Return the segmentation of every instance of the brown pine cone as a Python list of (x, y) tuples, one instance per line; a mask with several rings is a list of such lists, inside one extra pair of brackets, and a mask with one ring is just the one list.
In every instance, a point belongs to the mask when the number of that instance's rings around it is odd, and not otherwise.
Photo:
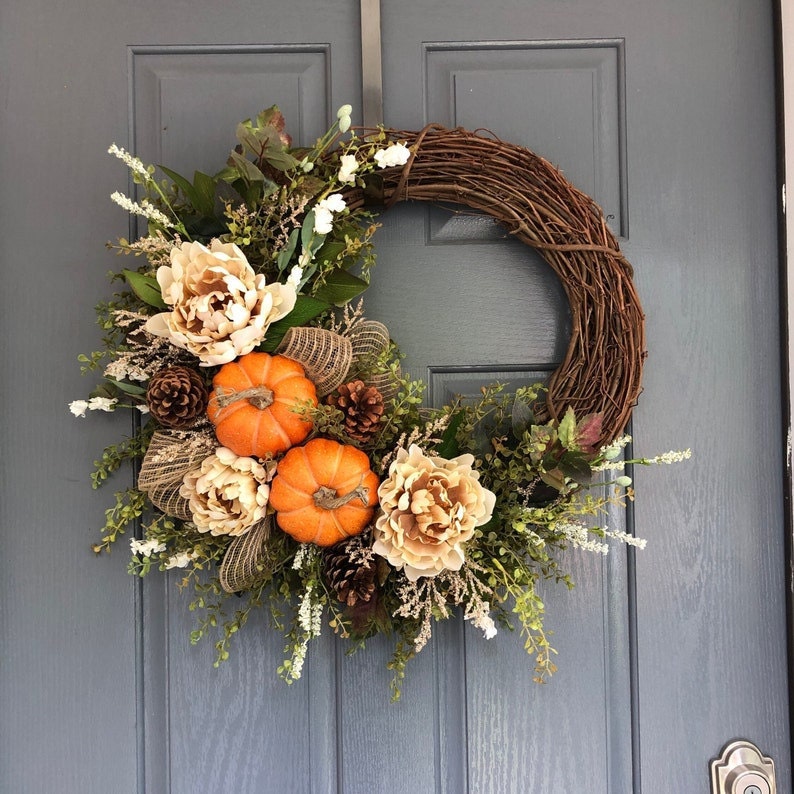
[(190, 427), (205, 414), (209, 395), (207, 386), (199, 373), (187, 367), (173, 366), (159, 371), (150, 379), (147, 391), (147, 402), (151, 415), (162, 425), (167, 428), (182, 429)]
[(348, 540), (336, 544), (324, 551), (324, 575), (329, 586), (341, 602), (351, 607), (370, 602), (376, 592), (376, 565), (370, 549), (364, 547), (361, 536), (357, 536)]
[(383, 397), (376, 387), (372, 386), (368, 387), (362, 380), (356, 380), (338, 387), (337, 391), (326, 398), (327, 402), (341, 410), (345, 415), (345, 430), (352, 439), (365, 443), (373, 438), (378, 429), (384, 410)]

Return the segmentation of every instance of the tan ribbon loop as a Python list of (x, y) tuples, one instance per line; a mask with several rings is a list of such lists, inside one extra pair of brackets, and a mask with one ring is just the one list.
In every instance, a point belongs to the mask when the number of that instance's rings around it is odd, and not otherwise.
[(188, 501), (179, 492), (185, 474), (200, 467), (202, 461), (216, 450), (218, 443), (212, 431), (186, 432), (172, 431), (155, 431), (143, 461), (138, 477), (138, 488), (148, 495), (151, 502), (166, 514), (187, 521), (193, 520)]
[(220, 567), (219, 576), (220, 584), (225, 592), (234, 593), (251, 589), (267, 575), (267, 562), (266, 543), (272, 530), (274, 515), (270, 514), (256, 524), (246, 533), (237, 537), (229, 544)]
[(368, 385), (376, 387), (382, 396), (385, 404), (389, 402), (396, 396), (399, 386), (390, 372), (378, 372), (374, 374), (367, 372), (367, 368), (372, 366), (372, 362), (388, 349), (390, 342), (390, 337), (387, 327), (379, 321), (363, 320), (354, 326), (350, 333), (350, 339), (352, 346), (353, 364), (350, 376), (359, 377)]
[(351, 340), (327, 329), (300, 326), (289, 328), (275, 352), (300, 363), (304, 367), (307, 377), (314, 382), (319, 397), (324, 397), (346, 381), (353, 359)]

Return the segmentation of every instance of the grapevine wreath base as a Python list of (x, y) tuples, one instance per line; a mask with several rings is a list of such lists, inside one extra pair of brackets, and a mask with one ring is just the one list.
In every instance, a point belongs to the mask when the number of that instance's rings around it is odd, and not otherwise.
[[(143, 263), (116, 275), (124, 288), (97, 309), (105, 348), (81, 359), (86, 370), (100, 369), (105, 379), (89, 398), (71, 403), (72, 413), (130, 408), (141, 418), (132, 437), (105, 449), (92, 478), (96, 488), (128, 459), (140, 465), (136, 486), (118, 493), (95, 551), (107, 550), (131, 524), (136, 530), (130, 572), (139, 575), (179, 568), (181, 588), (193, 584), (199, 621), (192, 640), (216, 631), (217, 663), (228, 657), (231, 637), (246, 623), (251, 610), (269, 603), (272, 620), (287, 636), (286, 657), (278, 672), (289, 682), (299, 678), (309, 643), (326, 625), (356, 647), (377, 632), (394, 637), (393, 686), (396, 697), (407, 661), (428, 643), (434, 620), (448, 618), (456, 608), (487, 637), (517, 623), (541, 681), (554, 670), (536, 583), (549, 576), (570, 583), (559, 562), (568, 546), (606, 554), (608, 537), (642, 546), (642, 541), (598, 525), (607, 505), (633, 498), (626, 464), (675, 462), (690, 451), (623, 461), (628, 436), (621, 435), (640, 390), (645, 343), (643, 317), (629, 267), (599, 208), (540, 156), (492, 136), (432, 125), (419, 132), (350, 129), (350, 107), (342, 107), (332, 128), (311, 148), (293, 147), (276, 106), (237, 126), (238, 143), (221, 172), (184, 177), (160, 165), (160, 173), (115, 145), (109, 151), (127, 163), (141, 200), (114, 193), (114, 201), (147, 220), (147, 232), (132, 242), (122, 239), (111, 247)], [(366, 316), (362, 299), (374, 263), (372, 206), (408, 200), (460, 205), (488, 214), (547, 261), (563, 283), (571, 308), (571, 338), (564, 361), (546, 384), (526, 384), (510, 394), (494, 383), (475, 401), (456, 400), (438, 410), (423, 406), (424, 384), (401, 371), (399, 350), (384, 324)]]
[[(386, 207), (405, 200), (460, 204), (494, 217), (516, 239), (537, 250), (558, 276), (568, 297), (571, 314), (571, 337), (564, 360), (547, 382), (546, 410), (535, 415), (540, 421), (549, 417), (559, 420), (570, 406), (579, 414), (598, 412), (602, 415), (601, 441), (606, 443), (619, 436), (626, 425), (641, 389), (642, 364), (646, 355), (643, 312), (632, 278), (633, 273), (596, 202), (567, 181), (557, 168), (528, 149), (460, 128), (452, 130), (433, 123), (419, 132), (386, 131), (390, 140), (404, 142), (413, 153), (403, 169), (386, 171), (382, 176), (379, 196)], [(366, 201), (366, 188), (347, 191), (348, 206), (357, 207)]]

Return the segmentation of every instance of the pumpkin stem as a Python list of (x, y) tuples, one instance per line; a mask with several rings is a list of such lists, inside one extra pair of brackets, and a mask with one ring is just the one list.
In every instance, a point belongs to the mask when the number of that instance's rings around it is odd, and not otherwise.
[(366, 506), (368, 501), (369, 493), (369, 488), (360, 484), (357, 488), (344, 495), (338, 496), (335, 490), (326, 486), (321, 486), (313, 495), (315, 505), (326, 510), (335, 510), (347, 504), (354, 499), (358, 498)]
[(264, 410), (274, 403), (274, 395), (272, 390), (263, 385), (254, 387), (239, 391), (230, 390), (228, 392), (220, 388), (216, 390), (216, 394), (213, 398), (219, 408), (223, 408), (234, 402), (241, 400), (246, 400), (254, 407), (260, 410)]

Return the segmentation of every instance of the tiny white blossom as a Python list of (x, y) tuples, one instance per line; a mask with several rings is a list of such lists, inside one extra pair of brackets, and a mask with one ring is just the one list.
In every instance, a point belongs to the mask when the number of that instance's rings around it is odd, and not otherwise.
[(396, 144), (391, 144), (385, 149), (379, 150), (374, 154), (374, 158), (379, 168), (384, 168), (405, 165), (410, 157), (410, 150), (401, 142)]
[(113, 411), (118, 400), (114, 398), (98, 397), (89, 398), (87, 405), (88, 410), (99, 410), (107, 412)]
[(166, 561), (165, 566), (166, 569), (180, 568), (185, 568), (194, 559), (199, 555), (195, 552), (180, 552), (172, 556)]
[(306, 543), (301, 543), (295, 554), (292, 565), (293, 570), (300, 570), (303, 566), (304, 562), (311, 556), (309, 553), (309, 545)]
[(131, 550), (133, 554), (149, 557), (153, 554), (161, 552), (166, 549), (166, 545), (163, 543), (154, 539), (146, 540), (131, 539), (130, 544)]
[(355, 178), (354, 174), (358, 168), (358, 163), (354, 155), (347, 154), (340, 157), (340, 166), (337, 178), (339, 182), (351, 184), (355, 182)]
[(318, 205), (331, 211), (332, 212), (337, 213), (343, 211), (346, 207), (346, 203), (341, 193), (334, 193), (319, 201)]
[(114, 143), (108, 148), (108, 153), (115, 156), (124, 162), (130, 169), (130, 170), (139, 174), (146, 179), (152, 179), (146, 167), (142, 161)]
[(303, 593), (298, 611), (297, 618), (298, 625), (308, 634), (312, 635), (312, 593), (313, 587), (310, 582)]
[(165, 214), (144, 200), (143, 202), (139, 204), (120, 192), (117, 191), (110, 195), (112, 200), (131, 214), (143, 216), (158, 223), (165, 228), (174, 227)]
[(480, 627), (483, 631), (485, 639), (491, 639), (496, 636), (497, 632), (496, 626), (493, 620), (490, 616), (486, 616), (488, 617), (484, 618)]
[(299, 257), (298, 261), (300, 268), (307, 268), (311, 263), (313, 257), (310, 251), (306, 249), (303, 249)]
[(491, 639), (496, 636), (497, 632), (495, 622), (489, 613), (490, 607), (489, 603), (479, 599), (467, 612), (464, 616), (464, 619), (469, 621), (477, 628), (483, 631), (484, 639)]
[(323, 235), (330, 233), (333, 227), (333, 214), (331, 210), (327, 208), (318, 205), (314, 210), (314, 225), (313, 229), (316, 234)]
[(314, 233), (322, 235), (330, 233), (333, 227), (333, 214), (343, 211), (346, 207), (346, 203), (341, 194), (337, 193), (328, 196), (318, 202), (314, 209)]
[(639, 538), (622, 531), (612, 530), (605, 531), (605, 536), (617, 540), (626, 544), (643, 550), (647, 544), (647, 540), (643, 538)]
[(149, 413), (150, 411), (148, 405), (144, 404), (138, 404), (136, 407), (139, 412), (144, 415)]
[(661, 454), (649, 460), (650, 463), (659, 464), (671, 464), (691, 458), (692, 452), (690, 448), (680, 451), (671, 450), (671, 451)]
[(287, 284), (292, 285), (297, 292), (298, 288), (299, 288), (303, 273), (303, 270), (301, 266), (295, 265), (291, 270), (290, 274), (287, 280)]
[(88, 401), (82, 400), (76, 400), (69, 403), (69, 409), (74, 416), (79, 417), (85, 417), (85, 412), (89, 409), (89, 405)]

